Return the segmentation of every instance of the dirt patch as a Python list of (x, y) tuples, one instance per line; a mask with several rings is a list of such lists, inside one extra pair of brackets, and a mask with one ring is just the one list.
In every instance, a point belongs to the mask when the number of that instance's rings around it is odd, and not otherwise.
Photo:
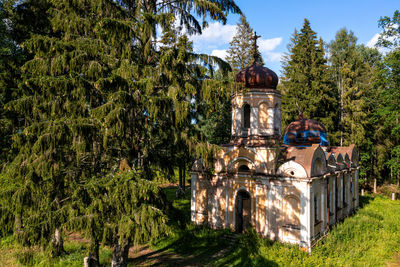
[(85, 238), (83, 234), (78, 232), (67, 232), (67, 236), (66, 239), (71, 242), (77, 242), (86, 244), (86, 245), (90, 243), (90, 240), (86, 238)]
[[(160, 184), (159, 186), (162, 188), (178, 188), (179, 182), (175, 182), (177, 183), (168, 183)], [(185, 185), (186, 189), (190, 187), (190, 183), (189, 183), (186, 181)]]
[(156, 251), (152, 250), (147, 246), (138, 246), (136, 247), (131, 247), (129, 251), (129, 261), (136, 265), (143, 266), (170, 266), (174, 265), (183, 266), (196, 266), (198, 265), (189, 264), (189, 260), (194, 260), (187, 257), (185, 258), (181, 256), (171, 252), (165, 249), (157, 250)]
[(388, 263), (387, 264), (388, 267), (400, 267), (400, 253), (398, 253), (394, 255), (393, 259), (394, 260)]

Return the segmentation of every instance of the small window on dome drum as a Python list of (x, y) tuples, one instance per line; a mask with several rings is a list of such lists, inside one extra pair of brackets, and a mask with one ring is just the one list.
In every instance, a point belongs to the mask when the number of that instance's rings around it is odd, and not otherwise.
[(238, 172), (249, 172), (250, 170), (248, 166), (246, 165), (242, 165), (238, 168)]
[(243, 107), (243, 116), (244, 114), (243, 127), (246, 128), (250, 128), (250, 106), (249, 104), (245, 104)]

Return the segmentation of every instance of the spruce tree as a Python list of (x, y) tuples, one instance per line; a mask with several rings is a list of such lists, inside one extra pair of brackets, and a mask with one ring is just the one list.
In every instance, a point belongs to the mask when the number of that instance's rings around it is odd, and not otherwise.
[[(237, 25), (237, 29), (235, 35), (230, 43), (230, 47), (227, 52), (228, 54), (226, 58), (227, 62), (231, 65), (234, 73), (236, 73), (242, 69), (251, 65), (254, 61), (254, 44), (253, 37), (254, 33), (244, 15), (240, 15), (240, 20)], [(262, 66), (263, 64), (262, 57), (258, 50), (256, 50), (258, 61)]]
[(336, 143), (334, 134), (335, 130), (337, 110), (338, 106), (337, 101), (337, 95), (332, 88), (327, 63), (325, 57), (324, 45), (322, 39), (317, 39), (317, 34), (311, 29), (309, 21), (305, 19), (304, 24), (300, 32), (295, 31), (292, 37), (288, 52), (283, 62), (283, 75), (280, 88), (282, 95), (282, 124), (284, 126), (297, 119), (299, 112), (303, 112), (304, 116), (319, 121), (324, 124), (330, 136), (330, 143)]
[[(1, 184), (8, 185), (2, 192), (2, 205), (8, 201), (13, 217), (20, 218), (21, 232), (19, 239), (29, 245), (40, 244), (50, 249), (52, 255), (63, 253), (62, 232), (65, 228), (84, 229), (91, 239), (90, 252), (92, 262), (98, 263), (98, 248), (103, 236), (109, 233), (105, 224), (112, 224), (113, 254), (117, 266), (125, 266), (127, 253), (121, 253), (130, 245), (163, 234), (162, 225), (151, 228), (140, 226), (161, 224), (162, 213), (140, 209), (141, 205), (158, 198), (159, 190), (149, 182), (138, 182), (138, 176), (151, 181), (155, 172), (169, 170), (180, 163), (179, 158), (187, 157), (187, 151), (205, 152), (207, 147), (199, 137), (192, 124), (192, 116), (197, 116), (192, 99), (208, 97), (215, 88), (202, 85), (207, 71), (212, 73), (215, 64), (226, 70), (227, 65), (217, 58), (194, 54), (186, 36), (174, 37), (170, 31), (178, 16), (189, 32), (201, 32), (202, 27), (191, 13), (193, 9), (200, 15), (225, 22), (227, 12), (241, 12), (233, 1), (136, 1), (104, 1), (100, 0), (82, 1), (41, 0), (24, 2), (16, 6), (16, 23), (14, 27), (18, 41), (28, 54), (29, 59), (23, 66), (18, 85), (21, 95), (4, 106), (9, 114), (16, 114), (23, 123), (13, 136), (13, 146), (18, 153), (8, 163), (1, 176)], [(114, 195), (121, 200), (134, 198), (125, 188), (135, 188), (146, 195), (137, 195), (133, 208), (122, 212), (124, 202), (112, 201), (106, 196)], [(165, 37), (165, 46), (158, 50), (155, 45), (157, 25), (160, 25)], [(136, 170), (128, 177), (115, 174), (122, 162), (127, 162), (127, 167)], [(103, 218), (100, 207), (110, 206), (117, 211)], [(136, 219), (143, 215), (146, 222), (132, 224), (132, 218)], [(115, 183), (110, 187), (104, 186), (105, 176)], [(24, 29), (24, 18), (29, 18), (33, 22)]]

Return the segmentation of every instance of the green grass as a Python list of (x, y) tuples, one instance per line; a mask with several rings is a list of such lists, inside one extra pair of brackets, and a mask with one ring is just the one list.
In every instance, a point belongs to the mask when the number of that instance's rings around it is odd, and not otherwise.
[[(10, 235), (0, 240), (0, 266), (35, 266), (74, 267), (79, 267), (83, 266), (83, 259), (87, 254), (87, 249), (85, 243), (76, 241), (72, 242), (66, 242), (64, 245), (65, 253), (61, 256), (57, 258), (50, 258), (46, 252), (37, 247), (29, 248), (24, 248), (15, 241), (13, 236)], [(111, 250), (108, 248), (100, 248), (100, 263), (108, 266), (111, 262)]]
[[(158, 264), (168, 266), (202, 265), (209, 266), (385, 266), (389, 263), (393, 266), (400, 266), (400, 200), (393, 201), (387, 198), (379, 196), (369, 196), (361, 197), (361, 206), (358, 212), (337, 225), (314, 247), (311, 255), (302, 251), (296, 246), (289, 245), (260, 238), (252, 230), (233, 239), (234, 234), (229, 230), (212, 230), (203, 226), (196, 226), (190, 223), (190, 189), (184, 199), (175, 199), (175, 188), (164, 189), (168, 199), (172, 201), (175, 212), (171, 216), (170, 224), (173, 230), (170, 236), (160, 239), (150, 246), (155, 252), (130, 261), (129, 266)], [(82, 266), (83, 258), (86, 254), (86, 244), (77, 242), (65, 242), (66, 253), (57, 259), (49, 259), (45, 253), (36, 248), (29, 249), (19, 246), (11, 236), (0, 239), (0, 266)], [(101, 263), (105, 266), (109, 266), (111, 259), (111, 249), (102, 247), (100, 257)]]
[[(210, 259), (216, 252), (227, 246), (226, 236), (230, 234), (227, 230), (214, 231), (204, 227), (195, 226), (188, 224), (185, 230), (176, 231), (172, 236), (159, 241), (154, 248), (161, 250), (165, 249), (184, 257), (195, 255), (195, 259), (199, 264), (214, 266), (327, 266), (385, 266), (389, 263), (395, 261), (394, 256), (400, 254), (400, 201), (393, 201), (387, 198), (379, 196), (366, 196), (361, 198), (361, 206), (358, 212), (337, 225), (314, 247), (311, 255), (300, 250), (298, 246), (294, 246), (259, 238), (253, 231), (240, 236), (238, 240), (226, 254), (216, 259)], [(185, 200), (175, 200), (174, 207), (184, 207), (186, 213), (190, 208)], [(195, 261), (187, 261), (188, 265)], [(397, 257), (397, 267), (400, 264)]]

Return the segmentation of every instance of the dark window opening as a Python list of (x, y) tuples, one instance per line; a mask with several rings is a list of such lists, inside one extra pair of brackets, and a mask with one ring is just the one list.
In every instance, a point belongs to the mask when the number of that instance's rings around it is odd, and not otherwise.
[(331, 198), (330, 194), (329, 185), (330, 180), (328, 177), (327, 182), (327, 206), (329, 213), (331, 209), (331, 204), (330, 199), (331, 201), (330, 197)]
[(353, 195), (353, 183), (351, 179), (350, 181), (350, 193), (352, 197)]
[(343, 192), (342, 190), (343, 194), (343, 207), (347, 206), (346, 205), (346, 193), (345, 182), (345, 178), (343, 178), (342, 182), (343, 180), (343, 187), (342, 185)]
[(317, 196), (314, 196), (314, 214), (315, 212), (314, 220), (315, 224), (318, 223), (319, 216), (318, 215), (318, 203)]
[(248, 166), (246, 165), (241, 165), (238, 169), (239, 172), (249, 172), (250, 170)]
[(337, 212), (338, 208), (338, 202), (339, 204), (338, 199), (339, 195), (338, 190), (339, 189), (337, 185), (337, 179), (335, 179), (335, 209)]
[(249, 104), (245, 104), (243, 107), (243, 112), (244, 116), (243, 127), (246, 128), (250, 128), (250, 106)]

